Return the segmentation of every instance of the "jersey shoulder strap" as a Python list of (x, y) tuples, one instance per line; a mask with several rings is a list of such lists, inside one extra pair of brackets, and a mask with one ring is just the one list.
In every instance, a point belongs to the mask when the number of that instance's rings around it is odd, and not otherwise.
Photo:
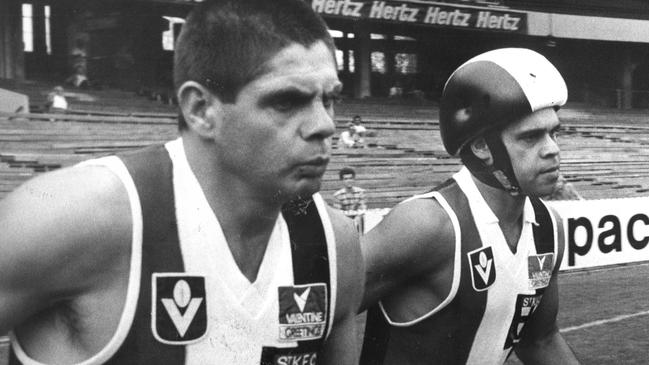
[(316, 364), (328, 333), (329, 323), (332, 319), (333, 314), (329, 309), (331, 305), (332, 287), (330, 280), (329, 257), (327, 241), (321, 217), (313, 198), (306, 200), (299, 199), (286, 204), (282, 210), (282, 215), (288, 226), (292, 255), (294, 279), (294, 285), (295, 295), (303, 294), (306, 288), (311, 288), (306, 300), (314, 308), (325, 313), (325, 323), (310, 328), (320, 327), (322, 332), (319, 338), (307, 340), (297, 340), (298, 346), (291, 348), (284, 348), (266, 347), (262, 348), (261, 364), (266, 365), (282, 363), (291, 363), (298, 360), (303, 361), (308, 358), (310, 364)]
[(138, 151), (124, 153), (118, 155), (125, 165), (133, 179), (139, 196), (143, 220), (142, 259), (140, 291), (135, 317), (126, 339), (118, 351), (106, 364), (162, 364), (183, 363), (185, 356), (185, 346), (165, 346), (156, 341), (152, 333), (152, 277), (154, 273), (167, 272), (184, 272), (184, 265), (182, 259), (176, 222), (173, 183), (173, 167), (171, 159), (164, 145), (155, 145)]
[(556, 228), (554, 227), (554, 223), (552, 213), (546, 205), (538, 198), (530, 198), (534, 211), (537, 224), (533, 226), (533, 233), (536, 249), (538, 254), (553, 253), (555, 248), (555, 234)]

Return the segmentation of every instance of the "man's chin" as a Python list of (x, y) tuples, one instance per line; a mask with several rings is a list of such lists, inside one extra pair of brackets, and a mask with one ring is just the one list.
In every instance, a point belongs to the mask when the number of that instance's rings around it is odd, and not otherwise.
[(322, 181), (321, 177), (318, 178), (310, 179), (301, 181), (296, 190), (296, 195), (300, 197), (309, 197), (321, 190)]
[(320, 190), (322, 182), (321, 178), (313, 179), (305, 179), (303, 178), (290, 187), (287, 187), (277, 194), (277, 198), (283, 202), (291, 201), (297, 199), (307, 199)]
[(527, 195), (531, 197), (536, 197), (541, 198), (546, 197), (550, 195), (554, 192), (554, 185), (545, 187), (541, 188), (538, 188), (534, 190), (530, 193), (525, 195)]

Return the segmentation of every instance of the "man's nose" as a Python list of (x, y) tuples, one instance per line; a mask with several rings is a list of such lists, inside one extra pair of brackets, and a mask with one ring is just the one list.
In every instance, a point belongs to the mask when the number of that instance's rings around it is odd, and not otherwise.
[(556, 137), (549, 135), (545, 138), (545, 143), (543, 147), (542, 152), (543, 156), (548, 156), (559, 155), (560, 151), (560, 147), (559, 146)]
[(304, 139), (325, 139), (332, 136), (335, 132), (335, 125), (333, 117), (333, 110), (330, 110), (320, 103), (315, 103), (311, 113), (305, 117), (308, 119), (303, 123), (302, 130), (302, 135)]

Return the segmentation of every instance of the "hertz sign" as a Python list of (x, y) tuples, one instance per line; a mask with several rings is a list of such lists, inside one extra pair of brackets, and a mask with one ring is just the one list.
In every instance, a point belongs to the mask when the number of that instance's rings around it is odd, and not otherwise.
[(326, 17), (335, 17), (351, 19), (371, 19), (401, 23), (407, 23), (450, 28), (496, 31), (514, 33), (527, 33), (527, 13), (517, 11), (510, 11), (494, 8), (464, 7), (437, 3), (418, 3), (399, 1), (386, 1), (382, 0), (368, 1), (340, 0), (309, 0), (313, 10)]

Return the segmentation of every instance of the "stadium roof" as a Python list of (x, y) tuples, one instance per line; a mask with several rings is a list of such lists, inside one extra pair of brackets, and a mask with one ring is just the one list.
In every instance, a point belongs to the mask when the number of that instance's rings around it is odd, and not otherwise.
[[(501, 7), (548, 13), (556, 13), (589, 16), (611, 17), (637, 19), (649, 19), (649, 0), (387, 0), (385, 1), (427, 3), (466, 5), (486, 7)], [(186, 5), (191, 5), (204, 0), (139, 0), (139, 1), (156, 3)], [(368, 0), (358, 0), (361, 2), (368, 2)]]
[[(649, 1), (645, 0), (500, 0), (500, 3), (505, 6), (543, 12), (551, 12), (581, 15), (632, 18), (649, 19)], [(472, 0), (471, 2), (479, 3), (481, 0)], [(467, 1), (458, 1), (467, 3)]]
[[(424, 2), (468, 5), (489, 6), (501, 6), (533, 11), (562, 13), (579, 15), (602, 16), (644, 19), (649, 19), (649, 0), (415, 0), (412, 2)], [(143, 1), (172, 4), (190, 4), (204, 1), (202, 0), (145, 0)]]

